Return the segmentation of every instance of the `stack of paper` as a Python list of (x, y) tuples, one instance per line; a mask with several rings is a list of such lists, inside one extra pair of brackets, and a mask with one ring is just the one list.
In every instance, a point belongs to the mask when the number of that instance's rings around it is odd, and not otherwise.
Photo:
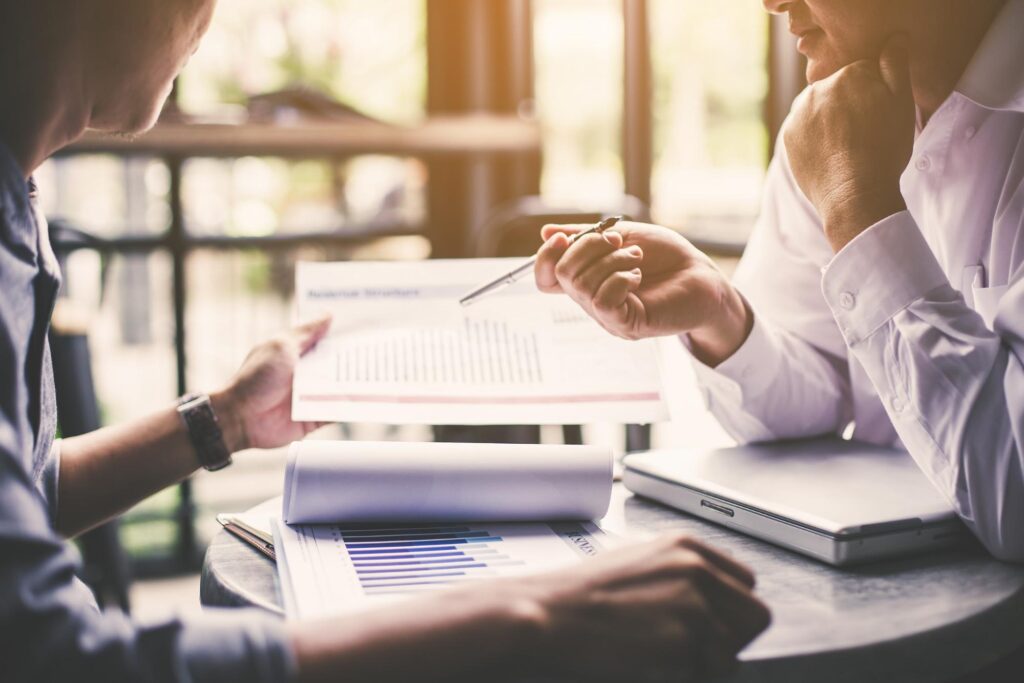
[(392, 601), (481, 579), (527, 574), (567, 565), (598, 553), (608, 545), (608, 537), (587, 520), (602, 517), (608, 509), (612, 483), (610, 450), (590, 447), (468, 444), (306, 442), (293, 444), (289, 457), (282, 520), (274, 520), (274, 545), (287, 615), (303, 618), (363, 610)]

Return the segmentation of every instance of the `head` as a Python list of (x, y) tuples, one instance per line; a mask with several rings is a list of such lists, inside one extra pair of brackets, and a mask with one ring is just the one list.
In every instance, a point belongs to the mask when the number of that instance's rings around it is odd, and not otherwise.
[(907, 32), (913, 25), (913, 18), (921, 7), (921, 0), (762, 0), (768, 12), (788, 15), (790, 29), (798, 38), (798, 49), (808, 60), (807, 79), (812, 82), (826, 78), (845, 66), (859, 60), (877, 58), (889, 36), (898, 32)]
[(86, 95), (93, 104), (88, 126), (95, 129), (128, 134), (141, 133), (153, 126), (176, 78), (198, 46), (211, 21), (216, 0), (91, 0), (88, 15), (83, 18), (87, 28), (81, 49), (84, 57), (82, 78)]

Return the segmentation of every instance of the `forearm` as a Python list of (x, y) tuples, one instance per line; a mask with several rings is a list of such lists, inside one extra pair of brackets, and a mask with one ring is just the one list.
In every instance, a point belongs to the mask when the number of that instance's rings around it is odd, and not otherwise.
[[(963, 520), (993, 555), (1005, 560), (1024, 562), (1024, 536), (1019, 523), (1024, 517), (1024, 441), (1015, 428), (1024, 418), (1024, 407), (1018, 392), (1024, 381), (1020, 360), (978, 323), (977, 334), (936, 334), (938, 329), (966, 331), (965, 326), (929, 318), (921, 304), (900, 315), (867, 338), (852, 345), (853, 354), (864, 367), (905, 447), (939, 491), (947, 498)], [(958, 296), (949, 288), (947, 309), (957, 305)], [(964, 307), (964, 314), (978, 317)]]
[[(954, 290), (911, 216), (901, 212), (868, 229), (839, 253), (825, 275), (824, 291), (852, 353), (868, 375), (904, 445), (924, 472), (991, 552), (999, 558), (1024, 562), (1024, 536), (1019, 525), (1024, 513), (1024, 437), (1019, 430), (1024, 421), (1024, 328), (1018, 314), (1024, 301), (1024, 282), (1007, 285), (993, 330)], [(862, 277), (869, 268), (875, 268), (873, 278)], [(850, 305), (862, 301), (871, 305)]]
[[(153, 494), (186, 478), (197, 470), (200, 464), (182, 421), (173, 406), (127, 424), (104, 428), (88, 434), (66, 439), (62, 442), (58, 498), (58, 531), (68, 537), (75, 536), (117, 515)], [(237, 450), (241, 439), (225, 400), (218, 394), (210, 397), (230, 450)]]
[(730, 358), (743, 344), (748, 338), (753, 327), (754, 320), (752, 311), (740, 293), (722, 277), (721, 284), (722, 288), (718, 300), (718, 314), (712, 317), (709, 324), (689, 333), (690, 349), (695, 358), (706, 365), (713, 368)]
[(531, 599), (517, 597), (512, 582), (502, 586), (497, 584), (488, 592), (449, 593), (414, 603), (416, 609), (398, 606), (342, 619), (295, 624), (290, 631), (301, 683), (312, 683), (321, 681), (452, 680), (490, 663), (501, 662), (522, 664), (525, 658), (535, 655), (543, 623), (541, 607)]

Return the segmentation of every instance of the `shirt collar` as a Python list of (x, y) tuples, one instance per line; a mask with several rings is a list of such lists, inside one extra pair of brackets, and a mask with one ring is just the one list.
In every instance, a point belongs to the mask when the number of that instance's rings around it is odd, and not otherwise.
[(27, 226), (33, 226), (34, 218), (29, 190), (22, 171), (4, 142), (0, 139), (0, 248), (5, 247), (20, 258), (28, 262), (33, 262), (36, 255), (36, 230)]
[(983, 40), (960, 80), (956, 90), (980, 106), (988, 109), (1024, 112), (1024, 41), (1021, 34), (1021, 28), (1024, 24), (1024, 0), (1007, 0)]

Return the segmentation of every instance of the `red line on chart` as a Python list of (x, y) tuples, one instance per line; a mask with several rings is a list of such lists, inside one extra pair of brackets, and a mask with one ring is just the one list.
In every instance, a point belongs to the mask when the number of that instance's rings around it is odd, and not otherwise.
[(300, 395), (298, 401), (315, 402), (389, 403), (406, 404), (435, 403), (440, 404), (522, 404), (589, 403), (639, 401), (661, 401), (660, 392), (637, 393), (557, 396), (511, 396), (501, 397), (483, 396), (463, 397), (441, 396), (383, 396), (348, 394), (320, 394)]

